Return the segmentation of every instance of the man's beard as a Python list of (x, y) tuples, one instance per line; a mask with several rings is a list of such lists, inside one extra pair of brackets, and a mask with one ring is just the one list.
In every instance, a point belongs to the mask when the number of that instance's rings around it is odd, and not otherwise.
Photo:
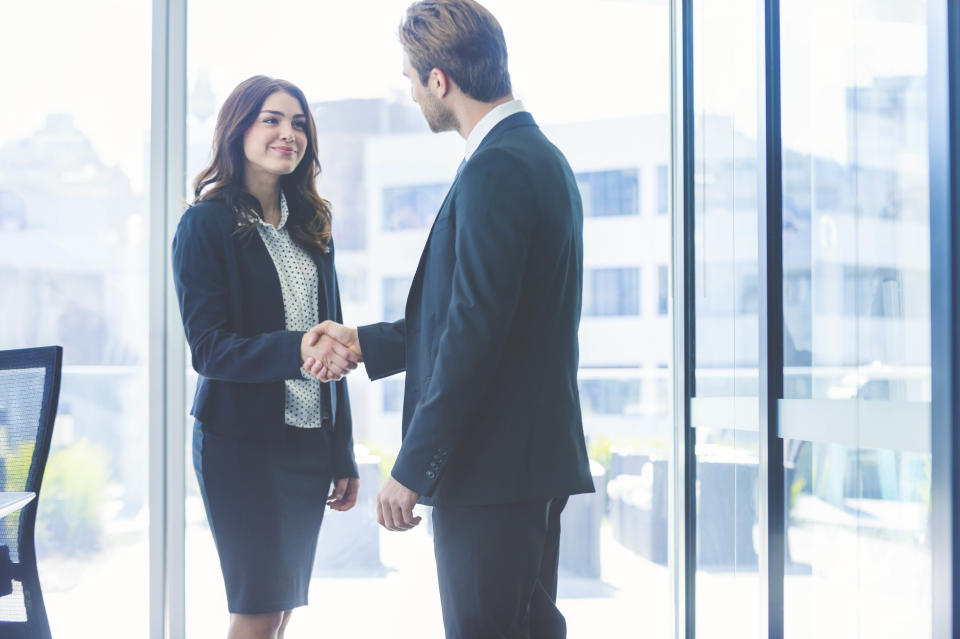
[(423, 106), (422, 111), (428, 125), (432, 132), (436, 133), (454, 130), (458, 131), (460, 127), (459, 121), (453, 111), (444, 105), (440, 99), (429, 93), (428, 92), (426, 101)]

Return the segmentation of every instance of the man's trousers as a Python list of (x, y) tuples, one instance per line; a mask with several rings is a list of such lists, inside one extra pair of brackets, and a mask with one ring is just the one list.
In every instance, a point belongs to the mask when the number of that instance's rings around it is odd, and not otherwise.
[(566, 623), (556, 606), (560, 527), (560, 516), (568, 497), (543, 500), (479, 506), (451, 507), (434, 507), (433, 512), (434, 541), (444, 625), (447, 639), (563, 639), (566, 635)]

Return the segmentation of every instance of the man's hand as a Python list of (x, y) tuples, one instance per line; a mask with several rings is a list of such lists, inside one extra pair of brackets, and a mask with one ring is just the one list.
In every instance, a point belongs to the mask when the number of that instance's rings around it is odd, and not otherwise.
[(327, 335), (316, 335), (312, 329), (303, 335), (301, 342), (300, 357), (302, 367), (313, 374), (311, 368), (321, 363), (325, 371), (325, 378), (320, 379), (325, 382), (339, 380), (351, 370), (355, 369), (361, 360), (359, 353), (343, 345), (335, 339)]
[(420, 523), (422, 517), (413, 515), (413, 508), (420, 497), (417, 493), (407, 488), (390, 476), (382, 486), (377, 496), (377, 519), (379, 524), (392, 531), (403, 531), (411, 529)]
[[(348, 359), (353, 362), (362, 362), (362, 355), (357, 330), (337, 323), (330, 320), (326, 320), (310, 329), (305, 336), (305, 341), (311, 346), (331, 339), (337, 342), (354, 356)], [(338, 376), (336, 370), (327, 364), (329, 363), (317, 357), (304, 360), (303, 367), (322, 382), (335, 381), (341, 378), (344, 373)], [(331, 363), (337, 365), (336, 361)]]
[(330, 494), (327, 500), (327, 505), (332, 509), (339, 511), (346, 511), (351, 509), (355, 504), (357, 500), (359, 485), (359, 478), (347, 477), (335, 481)]

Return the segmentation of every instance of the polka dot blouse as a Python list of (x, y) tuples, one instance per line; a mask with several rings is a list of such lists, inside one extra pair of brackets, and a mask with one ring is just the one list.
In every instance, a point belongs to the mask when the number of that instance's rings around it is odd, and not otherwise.
[[(279, 277), (285, 316), (285, 330), (306, 331), (318, 323), (319, 280), (316, 263), (307, 252), (290, 238), (286, 225), (289, 215), (289, 209), (285, 195), (281, 192), (280, 200), (281, 218), (277, 228), (261, 219), (258, 231), (275, 266)], [(322, 424), (323, 403), (320, 382), (301, 368), (302, 379), (285, 379), (285, 420), (288, 425), (306, 428), (319, 428)]]

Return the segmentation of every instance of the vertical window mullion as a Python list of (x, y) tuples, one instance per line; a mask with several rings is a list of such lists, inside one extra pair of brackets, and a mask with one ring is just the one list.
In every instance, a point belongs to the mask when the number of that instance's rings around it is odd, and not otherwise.
[(960, 507), (956, 501), (960, 485), (960, 463), (957, 438), (960, 409), (958, 386), (960, 379), (960, 280), (960, 222), (960, 76), (960, 8), (955, 2), (931, 1), (928, 5), (928, 87), (930, 182), (931, 290), (931, 360), (932, 370), (931, 423), (932, 465), (931, 488), (931, 529), (933, 616), (933, 637), (954, 637), (960, 630), (960, 562), (957, 557), (960, 529)]
[(152, 639), (185, 636), (185, 465), (186, 451), (185, 346), (172, 284), (169, 260), (169, 246), (181, 212), (185, 189), (186, 143), (186, 0), (153, 0), (153, 15), (150, 184), (150, 278), (149, 282), (150, 318), (149, 442), (150, 546), (150, 599), (149, 632)]
[(674, 361), (674, 404), (675, 424), (673, 444), (673, 470), (670, 483), (672, 515), (669, 522), (672, 527), (670, 560), (674, 582), (675, 634), (678, 639), (693, 639), (695, 635), (696, 516), (695, 477), (695, 433), (691, 425), (691, 399), (694, 393), (695, 285), (694, 224), (695, 210), (694, 133), (693, 0), (673, 0), (672, 13), (672, 111), (674, 139), (670, 166), (673, 170), (668, 182), (672, 191), (674, 291), (673, 322), (675, 338)]
[(766, 159), (758, 173), (758, 201), (765, 205), (758, 207), (760, 341), (759, 434), (760, 444), (759, 477), (761, 484), (759, 499), (760, 544), (759, 560), (763, 623), (767, 636), (777, 639), (783, 637), (785, 525), (783, 442), (778, 433), (777, 402), (783, 395), (783, 340), (782, 173), (779, 17), (779, 0), (759, 0), (764, 8), (763, 68), (759, 72), (758, 111), (761, 115), (759, 143)]

